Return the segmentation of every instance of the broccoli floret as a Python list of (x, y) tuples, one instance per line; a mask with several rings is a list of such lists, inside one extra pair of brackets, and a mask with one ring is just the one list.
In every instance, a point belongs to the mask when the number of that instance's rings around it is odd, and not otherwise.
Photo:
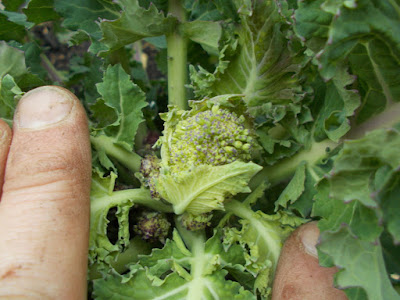
[(160, 173), (160, 160), (157, 156), (153, 155), (146, 155), (141, 161), (140, 173), (141, 175), (139, 179), (145, 187), (148, 187), (153, 198), (159, 198), (159, 194), (156, 190), (155, 186), (155, 182), (158, 177)]
[(191, 110), (186, 111), (171, 107), (169, 112), (161, 115), (162, 119), (165, 121), (163, 134), (156, 145), (161, 147), (161, 154), (160, 173), (155, 182), (155, 186), (161, 198), (172, 204), (174, 212), (179, 215), (186, 212), (197, 215), (223, 209), (223, 203), (226, 198), (243, 192), (249, 192), (248, 183), (252, 176), (262, 168), (252, 161), (260, 147), (252, 129), (252, 118), (245, 113), (247, 112), (240, 95), (229, 95), (227, 96), (190, 102)]
[(182, 214), (180, 218), (180, 221), (183, 227), (191, 231), (195, 231), (203, 229), (211, 225), (210, 221), (212, 217), (212, 214), (208, 213), (204, 213), (196, 215), (187, 212), (183, 214)]
[(172, 133), (169, 152), (170, 152), (169, 164), (172, 172), (177, 172), (187, 170), (194, 166), (203, 164), (216, 166), (230, 163), (237, 160), (250, 161), (257, 141), (245, 126), (245, 116), (238, 117), (235, 113), (221, 107), (217, 103), (207, 110), (199, 112), (194, 115), (180, 121), (176, 126), (176, 130)]
[(161, 243), (165, 243), (165, 240), (168, 235), (169, 231), (171, 225), (167, 218), (165, 214), (158, 212), (143, 212), (139, 218), (138, 217), (137, 223), (133, 228), (135, 233), (141, 236), (144, 240), (148, 240), (152, 242), (160, 241)]

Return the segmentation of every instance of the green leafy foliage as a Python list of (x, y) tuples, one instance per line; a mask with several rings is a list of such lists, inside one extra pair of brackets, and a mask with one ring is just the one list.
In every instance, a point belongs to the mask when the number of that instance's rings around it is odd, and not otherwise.
[[(206, 242), (201, 234), (191, 234), (185, 238), (192, 244), (190, 250), (186, 247), (178, 233), (174, 231), (174, 239), (168, 241), (163, 249), (154, 250), (149, 256), (142, 256), (137, 264), (131, 265), (131, 272), (127, 275), (114, 274), (107, 276), (103, 279), (95, 280), (94, 285), (94, 292), (98, 299), (141, 299), (192, 299), (196, 298), (207, 299), (219, 299), (223, 298), (242, 299), (256, 299), (252, 293), (246, 290), (236, 282), (225, 279), (229, 268), (237, 269), (244, 261), (243, 254), (240, 248), (233, 246), (225, 251), (220, 242), (221, 234), (216, 234)], [(126, 287), (122, 290), (118, 287), (122, 284)], [(141, 289), (134, 288), (141, 285)]]
[(358, 115), (359, 122), (365, 121), (369, 117), (382, 111), (387, 103), (399, 100), (398, 79), (392, 75), (398, 73), (400, 69), (399, 60), (399, 36), (396, 32), (400, 29), (398, 14), (399, 4), (395, 1), (358, 1), (356, 5), (352, 0), (352, 6), (346, 1), (320, 1), (302, 1), (296, 13), (297, 22), (295, 28), (298, 34), (304, 38), (307, 44), (318, 56), (318, 61), (324, 78), (332, 78), (344, 60), (348, 58), (353, 74), (360, 77), (360, 93), (363, 98), (363, 106)]
[(115, 21), (107, 21), (101, 23), (101, 28), (103, 35), (103, 42), (112, 50), (117, 49), (146, 37), (153, 37), (167, 34), (173, 31), (173, 29), (176, 24), (176, 19), (171, 16), (165, 17), (163, 13), (157, 10), (156, 6), (152, 5), (147, 9), (144, 8), (139, 5), (138, 1), (132, 1), (120, 0), (119, 2), (123, 9), (123, 13), (119, 19)]
[(40, 24), (44, 22), (53, 21), (57, 20), (61, 17), (54, 11), (54, 1), (52, 0), (31, 0), (28, 4), (27, 8), (23, 9), (24, 14), (27, 16), (27, 20), (36, 24)]

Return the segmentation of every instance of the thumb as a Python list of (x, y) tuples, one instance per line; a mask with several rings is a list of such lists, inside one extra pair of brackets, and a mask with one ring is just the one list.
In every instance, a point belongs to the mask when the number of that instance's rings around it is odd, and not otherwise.
[(63, 88), (52, 86), (36, 88), (28, 93), (20, 100), (14, 119), (13, 137), (6, 163), (2, 198), (0, 204), (0, 298), (59, 299), (86, 299), (86, 275), (89, 222), (89, 197), (91, 170), (90, 146), (86, 116), (83, 108), (75, 96)]
[(315, 222), (304, 224), (295, 231), (292, 234), (285, 243), (278, 264), (272, 290), (272, 300), (317, 300), (321, 299), (328, 300), (346, 300), (347, 298), (344, 292), (333, 287), (333, 276), (338, 271), (337, 268), (327, 268), (319, 266), (316, 247), (319, 235), (319, 230)]

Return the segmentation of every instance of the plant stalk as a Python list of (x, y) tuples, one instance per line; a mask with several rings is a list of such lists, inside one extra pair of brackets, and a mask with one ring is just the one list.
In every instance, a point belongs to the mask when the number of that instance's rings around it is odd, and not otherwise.
[[(177, 26), (176, 30), (167, 36), (168, 73), (168, 99), (169, 104), (174, 105), (181, 109), (186, 109), (187, 107), (186, 90), (185, 85), (187, 81), (187, 39), (180, 30), (180, 26)], [(180, 0), (170, 0), (168, 6), (169, 13), (174, 16), (182, 23), (186, 21), (185, 11)]]
[(57, 82), (61, 84), (68, 80), (66, 78), (60, 71), (59, 71), (56, 69), (47, 56), (43, 53), (41, 53), (40, 56), (42, 65), (48, 72), (49, 76), (52, 81)]
[(388, 107), (381, 113), (358, 125), (354, 125), (350, 131), (337, 143), (328, 139), (320, 142), (314, 142), (310, 149), (306, 149), (302, 150), (293, 156), (284, 159), (274, 165), (264, 167), (262, 171), (255, 175), (250, 183), (250, 188), (253, 190), (267, 179), (270, 185), (275, 185), (285, 180), (290, 179), (299, 164), (304, 161), (311, 165), (316, 163), (322, 159), (326, 154), (327, 148), (333, 149), (340, 145), (347, 140), (353, 140), (363, 138), (368, 132), (379, 129), (390, 128), (400, 121), (400, 102), (388, 103)]
[(100, 149), (104, 150), (106, 154), (118, 160), (122, 164), (133, 172), (138, 172), (140, 169), (142, 157), (135, 153), (131, 152), (116, 144), (113, 139), (104, 135), (98, 136), (90, 136), (90, 140), (92, 144), (96, 149)]

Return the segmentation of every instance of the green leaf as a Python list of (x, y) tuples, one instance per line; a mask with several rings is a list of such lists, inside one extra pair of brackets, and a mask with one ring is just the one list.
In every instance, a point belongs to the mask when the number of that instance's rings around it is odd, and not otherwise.
[(364, 0), (356, 1), (343, 1), (307, 0), (300, 3), (295, 15), (296, 21), (295, 29), (297, 34), (302, 37), (308, 47), (318, 54), (316, 58), (322, 75), (326, 79), (333, 78), (340, 68), (343, 62), (349, 63), (352, 73), (359, 78), (360, 87), (360, 93), (362, 97), (362, 108), (357, 117), (358, 122), (362, 122), (383, 110), (387, 104), (399, 99), (400, 92), (398, 80), (396, 74), (400, 73), (400, 19), (398, 2), (389, 0), (375, 1)]
[(156, 183), (156, 187), (162, 197), (173, 205), (176, 214), (181, 214), (186, 211), (193, 214), (197, 214), (206, 213), (216, 209), (223, 209), (223, 202), (226, 196), (240, 193), (251, 192), (247, 185), (249, 181), (262, 167), (252, 163), (245, 163), (240, 161), (236, 161), (229, 164), (219, 166), (201, 165), (193, 168), (191, 171), (183, 172), (177, 178), (174, 174), (162, 173)]
[(304, 185), (306, 176), (305, 172), (306, 168), (306, 165), (303, 161), (297, 168), (295, 173), (293, 177), (289, 183), (281, 194), (278, 199), (275, 203), (275, 212), (281, 206), (285, 208), (291, 203), (293, 204), (301, 195), (304, 191)]
[[(296, 53), (292, 53), (285, 35), (287, 29), (284, 25), (284, 13), (290, 14), (283, 6), (279, 8), (275, 2), (253, 2), (248, 8), (251, 12), (245, 13), (241, 4), (236, 4), (241, 12), (241, 25), (238, 30), (239, 37), (238, 41), (240, 46), (233, 57), (224, 57), (225, 63), (231, 59), (227, 68), (217, 68), (213, 74), (201, 69), (196, 73), (192, 68), (192, 83), (198, 96), (212, 96), (224, 94), (244, 94), (247, 104), (252, 107), (269, 102), (273, 104), (285, 104), (292, 101), (298, 101), (301, 97), (301, 88), (293, 75), (299, 72), (301, 68), (300, 62), (295, 59)], [(230, 47), (234, 47), (233, 43)]]
[(254, 289), (258, 290), (264, 297), (268, 297), (271, 291), (271, 287), (275, 271), (284, 241), (294, 229), (306, 221), (291, 214), (287, 214), (281, 211), (274, 215), (268, 215), (260, 211), (253, 211), (248, 205), (234, 200), (226, 204), (227, 212), (232, 213), (241, 218), (239, 221), (241, 228), (225, 228), (224, 243), (225, 247), (229, 248), (234, 243), (239, 243), (243, 249), (246, 261), (246, 269), (257, 277)]
[(315, 136), (317, 140), (321, 140), (327, 137), (337, 143), (350, 129), (350, 122), (348, 118), (354, 115), (355, 111), (361, 104), (360, 97), (358, 91), (348, 89), (348, 86), (354, 83), (356, 77), (349, 75), (344, 66), (342, 64), (338, 69), (332, 80), (324, 84), (326, 89), (324, 102), (315, 122)]
[(102, 50), (107, 50), (107, 47), (99, 42), (102, 36), (102, 34), (98, 22), (103, 19), (113, 20), (119, 18), (119, 6), (111, 1), (83, 0), (73, 0), (69, 1), (59, 0), (54, 0), (54, 8), (57, 13), (62, 16), (64, 20), (62, 24), (65, 28), (76, 31), (76, 33), (73, 38), (80, 42), (82, 35), (89, 37), (92, 43), (89, 49), (93, 52), (96, 53)]
[(382, 231), (378, 216), (374, 210), (364, 206), (358, 201), (353, 201), (349, 203), (345, 203), (340, 199), (336, 199), (329, 195), (330, 191), (329, 183), (323, 182), (317, 186), (318, 191), (316, 195), (312, 213), (313, 216), (323, 216), (324, 218), (320, 220), (318, 225), (321, 231), (337, 231), (344, 224), (348, 225), (350, 230), (354, 236), (370, 242), (376, 241)]
[[(363, 289), (369, 299), (374, 299), (391, 300), (400, 299), (400, 295), (395, 291), (390, 282), (383, 259), (381, 246), (379, 242), (373, 243), (354, 238), (345, 226), (335, 233), (326, 232), (320, 236), (321, 242), (318, 249), (332, 257), (334, 263), (341, 269), (337, 274), (335, 280), (339, 287), (344, 288), (350, 288), (350, 290), (345, 290), (346, 293), (353, 293), (352, 288), (359, 287)], [(359, 299), (353, 295), (351, 299)]]
[[(130, 236), (129, 231), (129, 211), (135, 203), (145, 205), (165, 211), (166, 207), (151, 198), (149, 190), (143, 189), (129, 189), (118, 191), (113, 191), (115, 182), (117, 176), (111, 172), (110, 176), (102, 178), (93, 172), (90, 199), (91, 199), (90, 220), (89, 258), (91, 267), (96, 264), (103, 263), (110, 264), (117, 259), (122, 250), (129, 245)], [(107, 216), (111, 208), (116, 208), (116, 215), (118, 222), (118, 239), (114, 244), (110, 241), (107, 235), (108, 222)]]
[(135, 135), (140, 123), (144, 121), (142, 110), (147, 104), (145, 95), (141, 89), (130, 80), (130, 76), (126, 73), (120, 65), (109, 66), (104, 75), (103, 82), (97, 84), (97, 89), (102, 98), (91, 108), (99, 125), (104, 128), (104, 133), (116, 143), (130, 152), (133, 148)]
[(205, 21), (196, 20), (196, 21), (184, 23), (181, 26), (181, 28), (185, 36), (186, 36), (193, 41), (200, 44), (208, 53), (218, 55), (219, 51), (218, 52), (219, 41), (222, 34), (222, 30), (219, 24), (215, 22)]
[(5, 41), (0, 41), (0, 78), (7, 74), (9, 74), (15, 78), (21, 76), (26, 72), (25, 58), (23, 52), (15, 48), (8, 45)]
[(27, 1), (25, 0), (2, 0), (2, 4), (3, 4), (6, 10), (11, 11), (18, 11), (18, 9)]
[(31, 73), (30, 72), (25, 63), (26, 57), (32, 58), (28, 44), (25, 45), (26, 49), (19, 44), (16, 46), (28, 51), (25, 53), (19, 49), (9, 46), (5, 41), (0, 41), (0, 78), (7, 74), (10, 74), (21, 89), (25, 91), (33, 88), (39, 86), (44, 85), (44, 82), (37, 76)]
[(26, 15), (21, 13), (8, 11), (2, 10), (0, 10), (0, 14), (5, 15), (9, 21), (13, 23), (21, 26), (27, 29), (31, 29), (33, 27), (34, 23), (30, 22), (27, 21), (27, 19)]
[[(224, 259), (230, 258), (232, 250), (237, 255), (243, 255), (234, 247), (225, 251), (220, 242), (221, 235), (217, 234), (206, 242), (201, 234), (187, 233), (186, 237), (190, 240), (192, 247), (190, 251), (185, 247), (179, 234), (175, 230), (173, 240), (168, 240), (163, 249), (154, 249), (150, 255), (142, 256), (138, 263), (131, 265), (131, 272), (123, 276), (115, 274), (106, 275), (103, 279), (94, 280), (94, 293), (98, 299), (136, 299), (140, 300), (155, 299), (193, 299), (198, 297), (202, 299), (256, 299), (252, 292), (245, 290), (239, 283), (225, 279), (228, 272), (223, 268), (227, 265)], [(233, 262), (238, 262), (237, 256)]]
[(8, 20), (8, 18), (0, 9), (0, 39), (2, 40), (9, 41), (11, 40), (22, 41), (26, 33), (25, 27), (21, 25), (19, 25)]
[(7, 122), (12, 127), (12, 122), (15, 109), (17, 104), (17, 100), (20, 98), (23, 93), (19, 88), (11, 75), (7, 74), (2, 78), (0, 80), (0, 108), (1, 106), (0, 114), (0, 118)]
[(163, 13), (157, 10), (156, 6), (152, 5), (147, 9), (140, 6), (137, 0), (119, 0), (118, 2), (121, 6), (123, 10), (119, 19), (114, 21), (104, 21), (100, 24), (103, 35), (102, 42), (111, 50), (115, 50), (147, 37), (154, 37), (168, 34), (173, 31), (178, 21), (172, 16), (165, 17)]
[(30, 0), (27, 7), (23, 9), (24, 14), (27, 16), (27, 20), (36, 24), (40, 24), (44, 22), (53, 21), (60, 19), (60, 17), (54, 10), (54, 0)]

